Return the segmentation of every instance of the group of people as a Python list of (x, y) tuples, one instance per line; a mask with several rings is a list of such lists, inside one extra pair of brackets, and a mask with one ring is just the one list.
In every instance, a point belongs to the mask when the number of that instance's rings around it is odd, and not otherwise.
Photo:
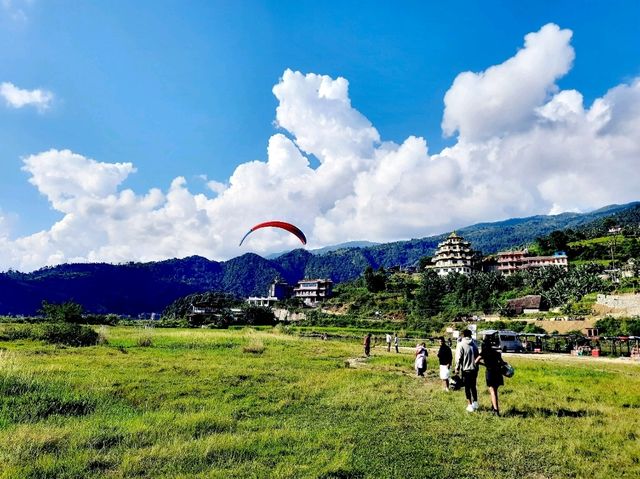
[[(392, 343), (393, 343), (396, 353), (399, 353), (399, 339), (397, 333), (394, 333), (394, 336), (392, 338), (391, 334), (387, 333), (385, 338), (387, 350), (387, 352), (390, 352)], [(369, 332), (365, 337), (363, 343), (364, 349), (364, 353), (366, 357), (370, 356), (372, 335)]]
[(464, 386), (468, 412), (475, 412), (478, 408), (477, 380), (479, 365), (485, 365), (485, 380), (490, 393), (493, 414), (500, 415), (499, 409), (498, 388), (504, 384), (503, 375), (503, 367), (505, 363), (499, 350), (494, 347), (494, 339), (491, 334), (484, 337), (481, 350), (479, 350), (469, 330), (463, 330), (463, 336), (456, 349), (456, 373), (460, 374)]
[[(440, 337), (440, 345), (437, 356), (439, 363), (439, 376), (442, 382), (444, 390), (448, 392), (450, 386), (449, 384), (450, 374), (453, 357), (451, 349), (447, 344), (444, 337)], [(416, 357), (414, 366), (418, 376), (424, 377), (424, 373), (426, 372), (427, 364), (428, 351), (426, 347), (426, 343), (422, 342), (416, 346), (415, 355)]]
[[(503, 377), (503, 367), (505, 363), (499, 350), (493, 346), (494, 338), (488, 334), (483, 340), (481, 350), (477, 347), (470, 330), (463, 330), (461, 339), (456, 346), (454, 377), (460, 380), (464, 386), (468, 412), (475, 412), (478, 408), (477, 379), (480, 365), (485, 366), (485, 380), (490, 393), (493, 414), (499, 415), (498, 388), (504, 384)], [(440, 337), (440, 346), (438, 352), (439, 374), (444, 390), (448, 392), (450, 388), (451, 373), (454, 356), (444, 337)], [(418, 376), (424, 377), (427, 367), (428, 350), (424, 341), (416, 346), (414, 367)], [(392, 341), (394, 345), (396, 353), (400, 352), (398, 334), (391, 335), (387, 333), (386, 338), (387, 351), (391, 352)], [(364, 344), (364, 350), (365, 356), (369, 356), (371, 347), (371, 333), (365, 335)]]

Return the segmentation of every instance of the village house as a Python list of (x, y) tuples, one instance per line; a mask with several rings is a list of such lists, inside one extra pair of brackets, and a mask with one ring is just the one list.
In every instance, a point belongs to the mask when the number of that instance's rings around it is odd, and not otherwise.
[(300, 281), (299, 281), (294, 289), (294, 297), (300, 299), (305, 304), (309, 306), (314, 306), (328, 298), (331, 297), (332, 293), (333, 282), (329, 279), (305, 279)]
[(290, 298), (293, 294), (293, 287), (286, 282), (276, 278), (270, 285), (268, 295), (265, 297), (249, 297), (247, 300), (248, 303), (255, 306), (272, 307), (279, 301)]
[(508, 312), (515, 315), (533, 313), (537, 313), (548, 310), (548, 306), (541, 295), (528, 295), (523, 297), (511, 299), (507, 301), (506, 306), (507, 313)]
[(273, 307), (278, 302), (293, 297), (298, 299), (308, 306), (315, 306), (319, 303), (332, 296), (332, 292), (333, 282), (329, 279), (303, 279), (293, 286), (281, 280), (275, 279), (270, 286), (268, 296), (260, 297), (250, 297), (246, 299), (248, 303), (256, 306)]

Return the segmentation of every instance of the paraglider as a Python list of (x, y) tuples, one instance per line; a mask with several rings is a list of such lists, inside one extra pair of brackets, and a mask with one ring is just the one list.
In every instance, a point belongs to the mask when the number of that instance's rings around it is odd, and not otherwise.
[(267, 222), (260, 223), (252, 227), (244, 236), (240, 242), (239, 246), (241, 246), (245, 239), (253, 232), (259, 229), (267, 227), (273, 227), (283, 229), (291, 233), (297, 237), (302, 243), (306, 245), (307, 241), (305, 234), (297, 227), (294, 225), (286, 222), (278, 221), (269, 221)]

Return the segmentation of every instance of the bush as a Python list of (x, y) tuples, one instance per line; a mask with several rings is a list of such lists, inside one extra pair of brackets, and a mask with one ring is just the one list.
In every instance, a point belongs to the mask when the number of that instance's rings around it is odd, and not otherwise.
[(259, 355), (263, 353), (265, 349), (263, 342), (259, 339), (252, 338), (248, 344), (244, 345), (242, 349), (244, 353), (249, 353)]
[(12, 325), (4, 328), (0, 334), (0, 339), (12, 341), (12, 340), (29, 339), (33, 339), (32, 327), (24, 325)]
[(271, 309), (266, 307), (248, 305), (244, 307), (244, 317), (238, 323), (242, 322), (242, 324), (259, 326), (261, 325), (272, 326), (276, 324), (276, 319)]
[(0, 336), (0, 338), (7, 340), (29, 339), (36, 340), (40, 340), (52, 344), (63, 344), (71, 346), (88, 346), (97, 344), (99, 340), (99, 334), (90, 327), (67, 323), (43, 323), (45, 324), (30, 325), (32, 324), (15, 326), (5, 328)]
[(50, 323), (48, 324), (43, 324), (33, 328), (36, 333), (34, 339), (39, 339), (52, 344), (63, 344), (73, 346), (89, 346), (98, 344), (99, 334), (90, 327), (81, 325), (66, 323)]
[(595, 327), (598, 328), (600, 335), (613, 336), (640, 335), (640, 317), (633, 318), (619, 319), (608, 316), (595, 322)]
[(154, 344), (150, 335), (144, 335), (139, 337), (138, 337), (136, 342), (137, 346), (142, 347), (150, 347)]
[(47, 320), (54, 322), (81, 323), (83, 322), (83, 309), (81, 305), (72, 301), (68, 301), (60, 304), (50, 303), (44, 299), (40, 312), (44, 315)]

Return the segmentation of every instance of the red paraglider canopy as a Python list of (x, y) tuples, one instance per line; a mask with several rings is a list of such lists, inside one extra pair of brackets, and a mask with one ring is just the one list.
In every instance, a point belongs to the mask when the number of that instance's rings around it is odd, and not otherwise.
[(291, 233), (297, 237), (302, 243), (306, 245), (307, 241), (305, 234), (297, 227), (294, 225), (286, 222), (280, 221), (269, 221), (260, 223), (252, 227), (244, 236), (240, 242), (240, 247), (249, 234), (256, 230), (267, 227), (273, 227), (283, 229)]

